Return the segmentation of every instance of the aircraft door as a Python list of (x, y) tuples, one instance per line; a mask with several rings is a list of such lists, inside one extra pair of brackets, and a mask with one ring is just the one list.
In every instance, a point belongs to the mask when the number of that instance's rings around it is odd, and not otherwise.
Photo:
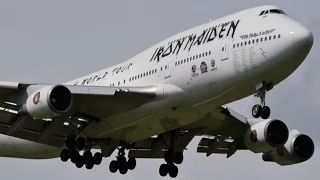
[(228, 37), (224, 37), (226, 38), (222, 39), (222, 42), (220, 51), (221, 57), (221, 61), (228, 60), (229, 58), (230, 38)]
[(164, 78), (166, 82), (169, 82), (171, 78), (171, 72), (172, 66), (171, 68), (172, 62), (173, 59), (169, 57), (170, 58), (166, 58), (164, 68), (163, 66), (164, 70)]

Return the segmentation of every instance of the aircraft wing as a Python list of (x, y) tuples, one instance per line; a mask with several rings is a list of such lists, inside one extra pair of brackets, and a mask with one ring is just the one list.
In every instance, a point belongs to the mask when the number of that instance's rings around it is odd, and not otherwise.
[[(250, 127), (250, 119), (248, 122), (247, 118), (229, 108), (224, 106), (218, 108), (214, 111), (209, 114), (205, 117), (200, 119), (194, 123), (188, 125), (181, 128), (179, 135), (179, 139), (177, 142), (175, 149), (183, 152), (194, 137), (203, 137), (198, 144), (197, 152), (204, 153), (208, 156), (214, 153), (219, 154), (226, 154), (228, 158), (237, 151), (233, 147), (233, 143), (235, 139), (239, 138), (244, 135), (245, 131)], [(166, 144), (169, 144), (169, 140), (167, 143), (166, 133), (156, 137), (152, 137), (148, 139), (135, 143), (134, 147), (132, 147), (129, 153), (129, 157), (142, 158), (163, 158), (165, 153), (168, 149)]]
[(101, 117), (106, 117), (134, 109), (154, 99), (157, 95), (157, 88), (153, 86), (137, 87), (87, 86), (65, 85), (64, 86), (69, 89), (72, 95), (72, 106), (70, 112), (66, 115), (62, 116), (58, 115), (50, 119), (35, 119), (28, 115), (20, 113), (23, 106), (28, 99), (28, 97), (37, 91), (52, 85), (48, 84), (33, 84), (13, 82), (0, 82), (0, 133), (3, 134), (50, 145), (59, 147), (63, 145), (66, 136), (83, 128), (89, 123), (93, 121), (99, 121)]

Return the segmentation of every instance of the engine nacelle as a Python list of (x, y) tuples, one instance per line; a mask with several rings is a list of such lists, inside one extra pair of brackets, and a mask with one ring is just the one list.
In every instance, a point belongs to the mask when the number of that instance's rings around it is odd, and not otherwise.
[(264, 161), (270, 162), (274, 162), (282, 166), (295, 164), (303, 162), (308, 160), (313, 156), (314, 152), (314, 144), (311, 138), (308, 136), (304, 134), (300, 134), (297, 130), (291, 130), (290, 133), (289, 138), (285, 145), (281, 147), (276, 150), (265, 153), (261, 156)]
[(48, 86), (38, 90), (28, 97), (25, 105), (24, 106), (24, 111), (32, 116), (32, 117), (37, 119), (50, 118), (57, 116), (62, 113), (66, 112), (71, 108), (72, 102), (72, 95), (69, 89), (66, 87), (62, 85), (51, 85), (53, 86)]
[(267, 152), (271, 150), (273, 150), (284, 145), (288, 139), (289, 133), (289, 131), (286, 125), (286, 124), (279, 120), (273, 119), (269, 119), (271, 120), (265, 120), (253, 125), (248, 129), (243, 138), (243, 143), (246, 149), (256, 153)]

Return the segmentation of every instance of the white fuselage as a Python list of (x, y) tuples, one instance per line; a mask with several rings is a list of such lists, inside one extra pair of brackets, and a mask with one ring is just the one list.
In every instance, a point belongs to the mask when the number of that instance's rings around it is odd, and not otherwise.
[(236, 13), (201, 25), (177, 34), (151, 47), (125, 62), (102, 70), (66, 83), (67, 84), (95, 86), (116, 86), (127, 87), (152, 85), (157, 87), (158, 97), (146, 104), (130, 111), (109, 117), (105, 117), (98, 124), (90, 124), (83, 132), (88, 136), (109, 138), (134, 142), (189, 124), (196, 121), (219, 106), (246, 97), (256, 92), (256, 84), (262, 81), (271, 82), (276, 85), (292, 73), (303, 61), (309, 52), (312, 45), (312, 35), (307, 29), (297, 22), (284, 14), (270, 14), (259, 16), (262, 10), (279, 9), (274, 6), (261, 6)]

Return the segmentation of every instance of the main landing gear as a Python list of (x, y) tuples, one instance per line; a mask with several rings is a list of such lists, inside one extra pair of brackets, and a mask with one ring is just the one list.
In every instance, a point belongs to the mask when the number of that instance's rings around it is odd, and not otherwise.
[(258, 118), (261, 117), (262, 119), (266, 119), (270, 117), (271, 111), (269, 107), (265, 105), (266, 103), (266, 99), (265, 101), (267, 91), (268, 91), (273, 88), (273, 87), (272, 83), (266, 83), (264, 82), (258, 85), (258, 86), (260, 85), (261, 86), (257, 88), (257, 92), (255, 95), (255, 97), (259, 97), (260, 99), (260, 104), (257, 104), (253, 106), (252, 111), (252, 115), (254, 118)]
[[(84, 165), (87, 169), (91, 169), (96, 165), (100, 165), (102, 161), (103, 156), (102, 153), (98, 152), (93, 155), (91, 152), (91, 148), (85, 144), (87, 143), (85, 138), (81, 137), (76, 138), (76, 136), (72, 135), (71, 135), (66, 138), (66, 143), (67, 149), (63, 149), (60, 155), (60, 157), (63, 162), (67, 162), (70, 159), (72, 163), (73, 163), (77, 166), (75, 167), (82, 168)], [(81, 156), (80, 151), (84, 151), (82, 155)]]
[(181, 164), (182, 163), (184, 159), (183, 152), (177, 151), (176, 145), (179, 140), (180, 134), (180, 128), (179, 130), (170, 132), (169, 138), (170, 142), (168, 146), (165, 142), (165, 146), (166, 145), (168, 150), (166, 151), (164, 155), (164, 159), (166, 163), (161, 165), (159, 168), (159, 172), (160, 176), (164, 177), (168, 175), (168, 173), (170, 177), (173, 178), (177, 177), (178, 173), (178, 169), (177, 165)]
[(117, 157), (116, 157), (117, 159), (110, 162), (109, 168), (110, 172), (115, 173), (119, 170), (120, 174), (125, 174), (129, 171), (127, 170), (134, 170), (136, 166), (136, 159), (131, 157), (127, 160), (125, 156), (125, 148), (123, 147), (122, 146), (119, 150)]
[(174, 153), (175, 152), (168, 150), (170, 151), (166, 151), (164, 158), (166, 162), (166, 164), (162, 164), (159, 169), (159, 174), (163, 177), (167, 176), (169, 174), (170, 177), (173, 178), (177, 177), (178, 173), (178, 167), (174, 164), (181, 164), (183, 161), (183, 154), (182, 152), (178, 152)]

